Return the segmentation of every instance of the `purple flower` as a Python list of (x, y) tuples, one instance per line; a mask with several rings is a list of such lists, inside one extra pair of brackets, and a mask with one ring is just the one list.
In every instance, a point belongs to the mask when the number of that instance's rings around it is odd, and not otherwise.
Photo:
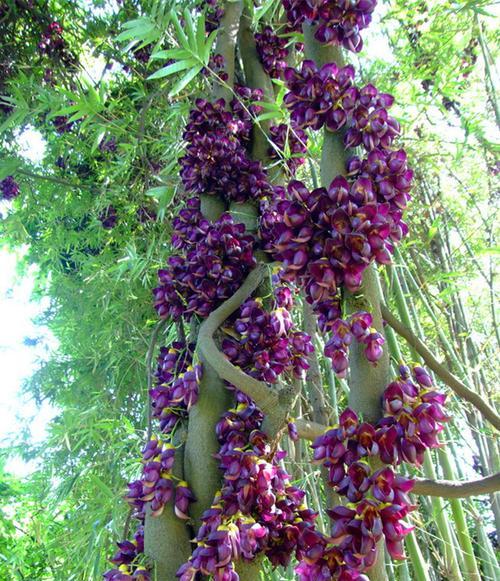
[(99, 219), (104, 229), (113, 229), (117, 224), (118, 217), (117, 212), (114, 206), (110, 205), (99, 214)]
[(195, 314), (201, 317), (207, 317), (210, 312), (236, 291), (255, 264), (255, 258), (253, 254), (254, 237), (245, 233), (245, 225), (235, 224), (233, 218), (228, 214), (223, 214), (214, 224), (202, 219), (200, 211), (190, 206), (185, 214), (181, 213), (174, 223), (173, 244), (182, 250), (182, 254), (171, 256), (168, 260), (168, 268), (159, 270), (158, 275), (160, 285), (153, 290), (154, 305), (161, 318), (171, 317), (176, 320), (182, 317), (188, 320)]
[(279, 78), (286, 67), (286, 59), (288, 55), (288, 49), (286, 48), (287, 40), (276, 35), (270, 26), (265, 26), (260, 33), (256, 33), (255, 37), (257, 52), (262, 63), (265, 71), (269, 74), (271, 78)]
[(52, 122), (58, 134), (62, 134), (67, 133), (72, 131), (75, 122), (70, 122), (68, 116), (56, 116)]
[(175, 492), (175, 513), (178, 518), (185, 520), (189, 519), (188, 510), (189, 504), (195, 500), (195, 496), (194, 495), (189, 488), (187, 482), (182, 481), (177, 484)]
[(12, 176), (8, 176), (0, 181), (0, 187), (1, 199), (6, 200), (11, 200), (15, 198), (19, 195), (20, 191), (19, 187), (17, 183)]
[(248, 111), (253, 114), (257, 112), (258, 107), (254, 105), (243, 106), (241, 101), (251, 100), (255, 101), (262, 97), (261, 92), (240, 87), (236, 87), (237, 97), (231, 103), (233, 113), (225, 110), (225, 101), (221, 99), (213, 103), (200, 99), (196, 100), (196, 108), (191, 111), (190, 118), (183, 137), (188, 143), (185, 154), (180, 160), (182, 182), (187, 191), (194, 193), (202, 193), (222, 196), (229, 200), (241, 202), (262, 197), (270, 191), (267, 176), (260, 162), (252, 161), (249, 157), (244, 145), (249, 141), (252, 123)]
[(285, 79), (289, 92), (285, 96), (284, 103), (291, 111), (291, 120), (295, 126), (302, 129), (308, 127), (317, 130), (325, 125), (334, 132), (344, 126), (351, 116), (357, 101), (358, 93), (353, 85), (354, 73), (354, 68), (349, 65), (340, 69), (335, 63), (324, 64), (319, 70), (312, 60), (304, 60), (300, 71), (290, 67), (285, 69)]

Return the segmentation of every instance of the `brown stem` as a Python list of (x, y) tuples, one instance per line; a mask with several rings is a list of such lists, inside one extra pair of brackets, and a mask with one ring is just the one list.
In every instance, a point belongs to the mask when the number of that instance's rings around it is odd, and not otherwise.
[(385, 305), (382, 305), (381, 310), (383, 317), (389, 325), (413, 347), (432, 371), (459, 396), (470, 403), (498, 430), (500, 430), (500, 417), (492, 407), (478, 394), (467, 387), (455, 376), (446, 369), (433, 355), (420, 339), (416, 336), (393, 315)]
[(462, 498), (494, 493), (500, 490), (500, 472), (477, 480), (469, 481), (448, 481), (450, 480), (437, 481), (421, 478), (415, 478), (416, 482), (412, 492), (416, 494), (441, 497), (446, 498)]
[(210, 314), (208, 318), (201, 324), (198, 337), (197, 351), (202, 361), (206, 361), (215, 367), (220, 378), (226, 380), (253, 399), (264, 413), (272, 412), (278, 403), (278, 396), (263, 382), (257, 380), (246, 374), (226, 359), (224, 355), (218, 348), (213, 337), (216, 331), (229, 316), (254, 292), (263, 279), (266, 270), (266, 266), (260, 265), (251, 272), (243, 284), (236, 293)]
[(275, 438), (283, 426), (298, 393), (296, 384), (287, 385), (278, 391), (274, 390), (264, 382), (254, 379), (232, 364), (217, 347), (214, 338), (214, 334), (223, 323), (257, 288), (262, 281), (268, 267), (261, 264), (252, 271), (238, 291), (213, 312), (209, 316), (201, 325), (198, 337), (197, 351), (202, 361), (210, 363), (220, 378), (227, 381), (254, 400), (257, 405), (265, 415), (264, 430), (271, 438)]

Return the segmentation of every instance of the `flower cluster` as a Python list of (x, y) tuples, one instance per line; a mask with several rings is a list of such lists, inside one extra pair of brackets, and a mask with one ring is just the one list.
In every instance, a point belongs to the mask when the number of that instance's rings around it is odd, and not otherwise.
[(250, 137), (251, 127), (251, 116), (258, 111), (258, 107), (244, 101), (255, 101), (262, 97), (262, 92), (239, 87), (236, 91), (237, 95), (231, 103), (232, 112), (226, 111), (224, 99), (220, 99), (213, 103), (200, 99), (196, 101), (196, 108), (191, 111), (189, 121), (183, 137), (188, 143), (185, 154), (180, 161), (182, 182), (187, 192), (219, 195), (230, 201), (244, 202), (250, 199), (257, 199), (265, 195), (270, 189), (265, 172), (260, 162), (251, 161), (245, 148)]
[(247, 561), (252, 560), (260, 553), (264, 553), (274, 566), (288, 566), (294, 551), (299, 553), (302, 534), (308, 527), (313, 527), (316, 514), (304, 505), (304, 492), (291, 485), (289, 477), (279, 465), (284, 453), (278, 453), (273, 456), (265, 434), (261, 431), (262, 415), (253, 402), (240, 392), (235, 391), (236, 406), (225, 413), (217, 425), (217, 435), (221, 446), (218, 456), (221, 468), (224, 472), (223, 486), (216, 496), (212, 505), (203, 515), (202, 524), (195, 539), (197, 546), (188, 562), (181, 567), (177, 574), (181, 581), (194, 581), (198, 572), (218, 580), (236, 581), (235, 562), (242, 559)]
[(112, 205), (110, 205), (102, 211), (99, 215), (99, 219), (101, 223), (103, 228), (110, 230), (114, 228), (117, 224), (118, 218), (116, 208)]
[(115, 153), (117, 149), (117, 146), (116, 139), (113, 135), (112, 137), (107, 137), (102, 139), (99, 144), (99, 150), (104, 153)]
[(0, 199), (5, 200), (11, 200), (15, 198), (19, 195), (20, 191), (19, 187), (13, 176), (8, 176), (0, 181)]
[(202, 373), (201, 365), (193, 365), (193, 345), (187, 345), (181, 342), (174, 342), (169, 348), (163, 347), (160, 352), (156, 377), (156, 384), (150, 391), (152, 406), (152, 416), (159, 421), (159, 426), (162, 436), (158, 438), (154, 437), (144, 447), (142, 456), (143, 464), (142, 478), (129, 484), (128, 501), (135, 510), (135, 515), (142, 520), (145, 514), (145, 505), (149, 503), (153, 515), (157, 516), (161, 514), (165, 506), (171, 499), (175, 499), (175, 512), (179, 518), (187, 519), (187, 506), (194, 498), (185, 481), (177, 481), (172, 472), (175, 458), (175, 447), (170, 441), (170, 437), (179, 421), (186, 419), (189, 409), (197, 402), (199, 385)]
[(394, 241), (398, 241), (408, 233), (408, 226), (401, 220), (410, 198), (410, 192), (412, 184), (413, 172), (407, 165), (407, 156), (404, 150), (391, 151), (379, 149), (375, 149), (369, 153), (364, 160), (356, 156), (350, 158), (347, 163), (347, 171), (350, 179), (357, 180), (369, 180), (379, 203), (387, 203), (389, 207), (389, 213), (391, 224), (391, 237)]
[(143, 567), (137, 563), (139, 556), (144, 553), (144, 527), (140, 525), (135, 534), (133, 540), (128, 540), (117, 543), (118, 550), (110, 561), (118, 567), (111, 570), (104, 574), (104, 581), (150, 581), (150, 573)]
[(149, 45), (136, 49), (134, 49), (132, 54), (137, 61), (143, 64), (147, 64), (148, 63), (152, 53), (152, 47)]
[(276, 159), (285, 160), (288, 170), (291, 175), (295, 175), (297, 168), (305, 162), (305, 155), (307, 152), (307, 143), (308, 139), (306, 134), (302, 129), (298, 128), (290, 127), (286, 124), (282, 124), (275, 126), (269, 128), (271, 145), (268, 150), (269, 159)]
[(370, 24), (377, 0), (282, 0), (290, 26), (296, 30), (300, 30), (303, 23), (318, 24), (315, 34), (317, 40), (326, 44), (340, 46), (357, 53), (362, 49), (363, 43), (360, 32)]
[(346, 178), (339, 176), (333, 180), (329, 188), (318, 188), (310, 192), (302, 182), (294, 180), (289, 183), (287, 193), (277, 192), (272, 201), (263, 206), (260, 233), (266, 249), (283, 264), (284, 279), (304, 284), (307, 295), (313, 304), (334, 299), (341, 284), (353, 292), (359, 289), (364, 271), (371, 262), (375, 261), (381, 264), (388, 264), (393, 247), (391, 241), (391, 219), (388, 204), (379, 204), (370, 180), (360, 178), (350, 183)]
[(300, 70), (289, 67), (285, 69), (285, 80), (289, 91), (285, 96), (285, 104), (291, 111), (291, 119), (294, 125), (303, 128), (309, 127), (316, 130), (324, 126), (333, 131), (337, 130), (345, 125), (351, 118), (357, 102), (358, 92), (354, 84), (354, 68), (350, 65), (341, 68), (335, 63), (324, 64), (320, 69), (312, 60), (304, 60)]
[(449, 421), (449, 417), (443, 409), (447, 395), (436, 391), (432, 387), (432, 380), (426, 371), (421, 367), (414, 367), (412, 376), (409, 368), (401, 365), (399, 377), (386, 388), (383, 398), (383, 402), (385, 417), (381, 420), (378, 436), (381, 460), (386, 463), (396, 463), (407, 462), (418, 466), (422, 464), (425, 449), (439, 447), (438, 434), (443, 428), (443, 422)]
[[(318, 547), (297, 568), (301, 579), (328, 579), (318, 574), (326, 567), (335, 578), (355, 579), (375, 562), (377, 554), (377, 542), (384, 537), (389, 554), (396, 559), (403, 559), (403, 539), (412, 530), (402, 522), (413, 508), (408, 496), (415, 482), (395, 474), (392, 466), (404, 461), (420, 466), (424, 450), (439, 446), (437, 435), (448, 418), (442, 409), (446, 396), (432, 389), (431, 379), (423, 368), (415, 367), (412, 371), (402, 364), (399, 377), (387, 387), (384, 393), (384, 417), (375, 425), (360, 422), (355, 412), (349, 409), (343, 412), (336, 427), (328, 430), (312, 444), (315, 462), (323, 464), (328, 471), (328, 481), (338, 494), (345, 496), (351, 505), (339, 506), (327, 511), (333, 522), (330, 536), (313, 540), (313, 545)], [(380, 458), (387, 466), (374, 472), (370, 465), (370, 458)], [(340, 576), (343, 567), (346, 573), (354, 573), (354, 577)]]
[(57, 22), (52, 22), (43, 34), (38, 46), (42, 54), (46, 54), (52, 56), (61, 53), (65, 48), (65, 41), (62, 35), (63, 30), (61, 25)]
[(220, 54), (216, 54), (211, 56), (209, 62), (208, 67), (204, 67), (201, 72), (208, 77), (212, 74), (216, 75), (220, 81), (226, 82), (228, 79), (228, 74), (225, 69), (226, 69), (226, 64), (224, 56)]
[(70, 122), (68, 116), (56, 116), (52, 122), (58, 134), (62, 134), (70, 132), (73, 128), (75, 122)]
[(156, 374), (156, 385), (150, 392), (152, 403), (152, 416), (159, 420), (160, 429), (163, 434), (171, 433), (180, 419), (185, 419), (190, 408), (196, 403), (198, 396), (198, 386), (202, 373), (202, 369), (200, 365), (193, 366), (194, 344), (187, 345), (182, 342), (174, 342), (169, 348), (163, 347), (160, 352)]
[(285, 372), (301, 379), (309, 366), (307, 358), (314, 350), (310, 336), (302, 332), (293, 330), (293, 324), (289, 312), (283, 308), (279, 308), (271, 312), (266, 311), (262, 306), (262, 302), (258, 299), (249, 299), (242, 305), (232, 326), (235, 336), (231, 336), (225, 339), (222, 344), (222, 350), (231, 362), (243, 370), (246, 374), (269, 383), (275, 383), (280, 375)]
[(360, 311), (351, 315), (348, 320), (337, 318), (330, 327), (331, 336), (325, 346), (324, 354), (332, 360), (332, 366), (337, 375), (341, 378), (346, 376), (348, 367), (348, 357), (349, 347), (354, 338), (360, 343), (366, 345), (365, 351), (365, 355), (369, 362), (375, 363), (379, 360), (383, 353), (382, 346), (385, 342), (383, 336), (372, 327), (373, 320), (372, 315), (364, 311)]
[(255, 38), (257, 51), (259, 57), (265, 70), (271, 78), (280, 78), (287, 65), (286, 60), (288, 55), (287, 42), (286, 38), (280, 37), (274, 33), (273, 29), (269, 26), (265, 26), (261, 32), (255, 34)]
[(150, 391), (152, 416), (159, 421), (160, 438), (153, 436), (143, 449), (142, 454), (143, 468), (141, 478), (128, 484), (127, 502), (134, 509), (133, 516), (141, 523), (133, 541), (128, 540), (117, 543), (119, 550), (111, 561), (119, 568), (108, 571), (104, 576), (105, 581), (150, 581), (149, 571), (138, 564), (139, 557), (144, 551), (143, 523), (148, 505), (153, 516), (161, 515), (167, 503), (174, 501), (174, 513), (179, 519), (188, 520), (189, 504), (196, 499), (185, 481), (179, 480), (173, 473), (176, 449), (171, 439), (178, 422), (186, 419), (189, 408), (197, 402), (199, 383), (202, 373), (202, 366), (193, 362), (194, 354), (194, 345), (175, 341), (170, 347), (162, 347), (159, 354), (154, 386)]
[(205, 26), (205, 29), (208, 35), (209, 34), (218, 29), (220, 25), (220, 22), (224, 14), (224, 10), (220, 5), (218, 0), (204, 0), (201, 4), (207, 6)]
[(325, 64), (319, 69), (313, 61), (307, 60), (302, 63), (301, 71), (289, 67), (285, 71), (285, 78), (289, 91), (285, 97), (285, 104), (291, 111), (292, 121), (299, 127), (304, 128), (309, 127), (316, 130), (324, 126), (331, 131), (346, 130), (344, 140), (346, 147), (364, 146), (367, 151), (390, 148), (394, 140), (400, 134), (400, 124), (387, 112), (395, 100), (391, 95), (379, 92), (371, 83), (359, 89), (354, 84), (354, 69), (351, 65), (341, 68), (335, 63)]
[(183, 317), (187, 320), (194, 314), (204, 317), (236, 291), (255, 264), (255, 259), (253, 255), (254, 237), (245, 233), (245, 225), (236, 224), (230, 214), (223, 214), (214, 224), (203, 218), (199, 209), (199, 199), (192, 199), (174, 222), (173, 246), (182, 250), (181, 254), (171, 256), (168, 260), (168, 268), (158, 271), (160, 286), (153, 290), (155, 308), (161, 318), (171, 316), (174, 320)]

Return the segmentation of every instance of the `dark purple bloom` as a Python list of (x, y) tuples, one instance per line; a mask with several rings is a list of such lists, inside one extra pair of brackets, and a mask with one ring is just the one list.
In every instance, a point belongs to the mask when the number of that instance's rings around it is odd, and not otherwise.
[(286, 67), (286, 59), (288, 55), (288, 50), (286, 47), (287, 39), (280, 37), (274, 33), (273, 29), (269, 26), (265, 26), (260, 33), (256, 33), (255, 37), (257, 52), (266, 72), (273, 78), (279, 78)]
[(100, 213), (99, 218), (104, 229), (113, 229), (117, 224), (118, 217), (117, 212), (114, 206), (110, 205)]
[(6, 200), (11, 200), (15, 198), (19, 195), (20, 191), (19, 187), (17, 183), (12, 176), (8, 176), (0, 181), (0, 189), (1, 199)]

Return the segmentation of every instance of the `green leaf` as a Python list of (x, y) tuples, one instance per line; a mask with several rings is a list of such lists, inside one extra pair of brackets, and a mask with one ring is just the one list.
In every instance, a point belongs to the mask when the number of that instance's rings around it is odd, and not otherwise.
[(203, 68), (203, 65), (197, 65), (197, 66), (188, 71), (180, 80), (175, 83), (173, 87), (169, 93), (169, 96), (172, 97), (176, 95), (184, 89), (189, 83), (192, 80), (198, 75)]
[(148, 77), (149, 80), (157, 79), (165, 77), (176, 73), (195, 66), (197, 65), (196, 61), (191, 59), (192, 60), (186, 60), (178, 61), (160, 69)]
[(18, 167), (20, 167), (22, 163), (20, 159), (14, 158), (8, 158), (0, 160), (0, 180), (1, 180), (10, 175), (14, 174)]

